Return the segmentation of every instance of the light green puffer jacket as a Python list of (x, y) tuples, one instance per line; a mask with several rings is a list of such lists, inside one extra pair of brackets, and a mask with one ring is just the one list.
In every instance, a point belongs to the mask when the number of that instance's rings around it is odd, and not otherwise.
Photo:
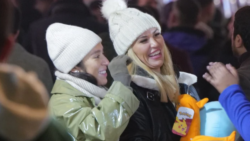
[(76, 141), (117, 141), (122, 133), (125, 129), (128, 123), (131, 116), (132, 116), (139, 106), (139, 102), (130, 89), (129, 89), (119, 82), (114, 82), (103, 99), (96, 107), (94, 98), (88, 97), (83, 93), (76, 89), (66, 82), (62, 80), (57, 80), (52, 91), (53, 96), (51, 98), (49, 104), (50, 111), (53, 117), (54, 117), (66, 126), (69, 131)]

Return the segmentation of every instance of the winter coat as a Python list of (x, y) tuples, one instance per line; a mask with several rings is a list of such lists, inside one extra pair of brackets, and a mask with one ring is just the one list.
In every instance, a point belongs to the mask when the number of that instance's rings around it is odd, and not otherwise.
[(202, 73), (203, 75), (204, 71), (203, 73), (201, 69), (206, 63), (208, 59), (208, 57), (206, 54), (206, 52), (201, 52), (202, 48), (206, 45), (207, 41), (205, 34), (201, 31), (193, 28), (183, 27), (177, 27), (173, 28), (163, 34), (164, 39), (167, 43), (173, 47), (175, 47), (184, 51), (189, 55), (194, 72), (194, 74), (198, 75), (198, 76)]
[[(240, 84), (241, 87), (244, 92), (247, 99), (250, 100), (250, 86), (249, 88), (250, 80), (250, 53), (246, 52), (248, 53), (243, 54), (240, 58), (240, 68), (238, 69), (237, 70), (239, 76)], [(244, 141), (242, 137), (240, 137), (236, 140), (239, 141)]]
[(63, 80), (57, 80), (52, 91), (53, 95), (50, 100), (49, 105), (51, 113), (55, 118), (65, 125), (76, 141), (117, 141), (127, 125), (131, 116), (132, 116), (139, 106), (139, 102), (130, 89), (129, 89), (119, 82), (114, 82), (113, 84), (105, 96), (97, 106), (95, 105), (95, 101), (93, 97), (90, 97), (78, 90), (72, 86), (67, 82)]
[(160, 102), (160, 94), (158, 90), (157, 86), (155, 82), (152, 78), (148, 77), (149, 75), (142, 69), (138, 67), (137, 72), (138, 75), (132, 75), (132, 80), (131, 87), (133, 88), (133, 92), (140, 102), (140, 106), (136, 112), (131, 118), (129, 123), (126, 129), (121, 136), (120, 141), (179, 141), (180, 138), (172, 133), (172, 129), (175, 119), (177, 113), (174, 106), (171, 102), (165, 103)]
[(240, 85), (242, 88), (248, 100), (250, 100), (250, 86), (249, 88), (250, 80), (250, 53), (247, 53), (243, 56), (241, 56), (242, 59), (241, 64), (239, 69), (237, 69), (237, 70), (239, 77), (240, 81)]
[(55, 68), (48, 54), (47, 48), (47, 44), (45, 38), (47, 28), (52, 24), (56, 22), (77, 26), (88, 29), (92, 31), (97, 34), (104, 32), (108, 32), (108, 26), (103, 24), (101, 24), (91, 16), (89, 11), (87, 7), (81, 2), (83, 1), (75, 2), (72, 0), (67, 0), (63, 1), (59, 1), (55, 3), (51, 10), (51, 15), (48, 17), (33, 23), (30, 27), (30, 29), (26, 40), (24, 44), (24, 47), (31, 53), (42, 58), (43, 59), (47, 62), (50, 68), (53, 79), (54, 81), (55, 79), (54, 73), (55, 69)]
[[(130, 121), (126, 129), (121, 136), (120, 141), (179, 141), (181, 137), (172, 133), (172, 129), (176, 118), (177, 112), (172, 102), (164, 103), (160, 101), (160, 95), (158, 87), (155, 80), (151, 77), (142, 69), (138, 68), (137, 71), (137, 75), (132, 75), (132, 81), (131, 86), (135, 95), (140, 100), (140, 105), (138, 109), (135, 114), (131, 117)], [(187, 94), (187, 93), (191, 95), (198, 100), (200, 99), (195, 90), (194, 90), (192, 85), (197, 82), (197, 76), (182, 72), (178, 72), (178, 82), (180, 85), (181, 90), (181, 94)]]
[(13, 48), (7, 60), (7, 63), (10, 64), (16, 65), (20, 67), (26, 71), (31, 71), (36, 73), (38, 77), (42, 82), (46, 88), (48, 92), (50, 92), (53, 86), (53, 82), (49, 67), (47, 63), (42, 59), (27, 52), (20, 44), (16, 43), (13, 47)]

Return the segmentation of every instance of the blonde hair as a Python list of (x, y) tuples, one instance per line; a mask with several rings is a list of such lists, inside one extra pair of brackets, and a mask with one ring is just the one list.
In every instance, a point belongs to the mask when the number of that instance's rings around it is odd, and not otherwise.
[(134, 61), (129, 65), (128, 66), (128, 70), (131, 75), (137, 74), (136, 73), (136, 66), (138, 66), (145, 70), (149, 75), (153, 77), (156, 82), (160, 92), (161, 96), (161, 101), (164, 102), (168, 102), (168, 98), (171, 102), (177, 102), (177, 100), (179, 93), (179, 88), (173, 67), (172, 58), (171, 60), (171, 55), (168, 49), (165, 44), (164, 49), (164, 62), (161, 68), (161, 73), (154, 71), (144, 64), (137, 56), (134, 52), (132, 48), (129, 49), (127, 55)]

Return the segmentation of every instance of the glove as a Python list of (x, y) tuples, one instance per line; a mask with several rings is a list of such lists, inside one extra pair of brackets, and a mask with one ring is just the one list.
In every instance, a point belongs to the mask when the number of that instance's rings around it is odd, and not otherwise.
[(108, 67), (111, 75), (114, 81), (118, 81), (122, 83), (124, 85), (130, 88), (131, 77), (128, 71), (127, 66), (127, 65), (131, 63), (133, 61), (126, 55), (120, 55), (122, 56), (118, 56), (114, 58), (111, 62)]

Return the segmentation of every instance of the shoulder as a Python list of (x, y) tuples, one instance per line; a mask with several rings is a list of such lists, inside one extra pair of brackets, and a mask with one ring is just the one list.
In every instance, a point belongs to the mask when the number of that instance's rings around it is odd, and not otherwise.
[(91, 102), (90, 98), (86, 97), (79, 97), (73, 96), (66, 94), (57, 94), (52, 96), (49, 102), (49, 105), (50, 113), (55, 116), (58, 117), (65, 115), (67, 115), (71, 113), (76, 113), (83, 110), (88, 111), (89, 111), (95, 106)]
[(140, 106), (143, 106), (144, 104), (148, 105), (148, 104), (156, 102), (160, 102), (160, 95), (158, 91), (150, 89), (145, 88), (138, 85), (133, 82), (131, 82), (131, 87), (133, 88), (133, 92), (136, 97), (137, 97), (140, 102)]

